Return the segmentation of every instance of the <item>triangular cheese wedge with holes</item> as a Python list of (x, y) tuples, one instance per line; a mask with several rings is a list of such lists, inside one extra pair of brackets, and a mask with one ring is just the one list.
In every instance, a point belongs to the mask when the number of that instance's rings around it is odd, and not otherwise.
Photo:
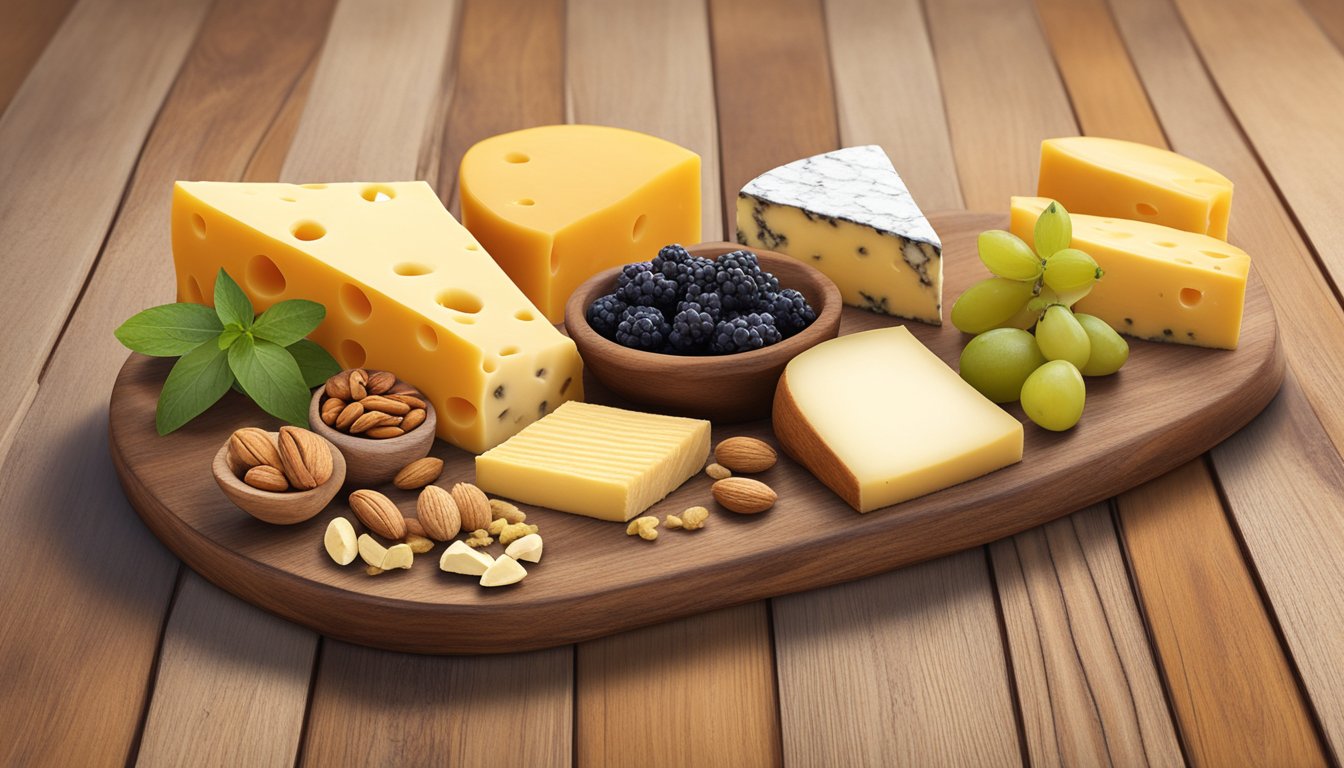
[(436, 409), (438, 436), (472, 452), (485, 452), (567, 401), (582, 396), (581, 361), (573, 342), (558, 332), (510, 280), (475, 239), (446, 210), (428, 183), (420, 182), (312, 184), (177, 182), (173, 197), (172, 238), (179, 300), (209, 304), (217, 271), (223, 267), (245, 290), (258, 312), (279, 301), (299, 297), (324, 304), (327, 318), (311, 336), (344, 366), (391, 370), (427, 395)]
[[(1074, 306), (1077, 311), (1097, 316), (1122, 333), (1144, 339), (1234, 350), (1238, 344), (1250, 258), (1244, 251), (1217, 238), (1138, 221), (1070, 213), (1073, 247), (1088, 252), (1105, 272), (1088, 295)], [(1011, 201), (1011, 231), (1028, 242), (1033, 241), (1036, 221), (1051, 201), (1040, 197), (1013, 197)]]
[(662, 246), (672, 243), (694, 244), (701, 238), (701, 194), (700, 157), (693, 152), (663, 139), (623, 129), (585, 125), (555, 125), (525, 129), (488, 138), (471, 147), (463, 157), (459, 175), (463, 224), (477, 237), (519, 287), (553, 323), (562, 321), (566, 300), (581, 283), (605, 268), (651, 259)]

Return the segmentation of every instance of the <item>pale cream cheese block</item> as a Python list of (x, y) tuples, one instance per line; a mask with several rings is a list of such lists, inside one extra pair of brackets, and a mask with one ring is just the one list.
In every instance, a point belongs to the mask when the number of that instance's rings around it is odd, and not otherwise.
[(628, 521), (656, 503), (702, 469), (710, 452), (710, 425), (708, 421), (635, 412), (571, 400), (521, 431), (509, 440), (476, 458), (476, 484), (488, 493), (539, 506), (611, 521)]
[(800, 354), (788, 364), (777, 388), (773, 413), (774, 432), (784, 450), (859, 512), (868, 512), (965, 482), (1022, 460), (1023, 430), (1022, 423), (980, 394), (903, 327), (892, 327), (854, 334), (827, 341)]

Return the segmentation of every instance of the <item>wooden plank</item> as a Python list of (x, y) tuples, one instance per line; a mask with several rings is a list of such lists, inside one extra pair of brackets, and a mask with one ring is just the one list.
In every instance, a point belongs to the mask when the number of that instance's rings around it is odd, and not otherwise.
[[(881, 144), (919, 204), (925, 210), (962, 208), (962, 197), (936, 70), (921, 4), (915, 0), (825, 0), (826, 25), (835, 90), (841, 145)], [(874, 79), (881, 82), (880, 88), (874, 88)]]
[(1241, 559), (1225, 557), (1239, 548), (1202, 462), (1195, 462), (1122, 496), (1118, 501), (1126, 541), (1132, 554), (1130, 562), (1156, 648), (1169, 684), (1170, 695), (1191, 762), (1197, 765), (1322, 765), (1326, 762), (1303, 699), (1254, 584)]
[(242, 181), (255, 182), (275, 181), (279, 179), (284, 163), (303, 112), (320, 57), (320, 51), (314, 51), (299, 77), (295, 80), (283, 105), (267, 129), (262, 141), (252, 154), (243, 173)]
[[(439, 176), (439, 197), (451, 200), (450, 208), (457, 215), (459, 208), (456, 179), (461, 158), (474, 143), (491, 136), (527, 127), (565, 122), (564, 76), (565, 4), (562, 0), (464, 0), (461, 27), (473, 33), (460, 35), (454, 82), (453, 103), (448, 120)], [(508, 83), (508, 98), (500, 98), (500, 83)]]
[(319, 767), (387, 765), (558, 766), (570, 764), (573, 715), (571, 647), (524, 654), (481, 657), (434, 657), (387, 653), (327, 639), (321, 658), (300, 765)]
[(0, 18), (6, 22), (0, 28), (0, 114), (3, 112), (73, 5), (75, 0), (3, 0), (0, 4)]
[(1301, 0), (1303, 5), (1313, 17), (1328, 37), (1333, 41), (1337, 48), (1344, 50), (1344, 5), (1334, 0)]
[(863, 581), (774, 600), (774, 608), (785, 763), (794, 766), (863, 765), (1009, 765), (1020, 761), (1019, 743), (995, 607), (983, 551), (979, 548)]
[(1134, 599), (1108, 507), (1099, 505), (989, 546), (1011, 654), (1028, 752), (1032, 765), (1176, 765), (1182, 762), (1181, 751)]
[[(25, 286), (0, 306), (0, 324), (9, 330), (0, 340), (0, 358), (8, 361), (10, 386), (20, 392), (31, 391), (96, 258), (151, 123), (182, 62), (208, 5), (205, 0), (135, 0), (121, 3), (90, 0), (75, 6), (0, 118), (0, 185), (23, 194), (6, 194), (0, 206), (0, 237), (7, 245), (0, 254), (0, 269)], [(28, 409), (16, 407), (0, 418), (0, 435), (12, 435), (13, 426)], [(1, 455), (9, 445), (0, 444)]]
[(631, 3), (620, 0), (571, 0), (568, 4), (567, 57), (567, 122), (611, 125), (652, 134), (689, 148), (701, 156), (703, 241), (732, 237), (732, 228), (725, 230), (719, 199), (719, 152), (707, 12), (704, 4), (665, 0)]
[[(1344, 222), (1338, 214), (1344, 206), (1344, 187), (1338, 183), (1344, 171), (1344, 55), (1296, 0), (1177, 0), (1177, 6), (1213, 80), (1301, 226), (1336, 286), (1344, 285)], [(1252, 47), (1259, 50), (1292, 52), (1288, 55), (1257, 57), (1244, 55)]]
[(675, 766), (698, 765), (765, 766), (780, 764), (780, 751), (768, 617), (764, 602), (723, 610), (579, 644), (576, 675), (577, 690), (576, 753), (579, 766)]
[(294, 763), (305, 713), (315, 645), (311, 632), (261, 612), (219, 590), (188, 570), (185, 575), (165, 634), (158, 671), (137, 760), (137, 766), (221, 765), (286, 766)]

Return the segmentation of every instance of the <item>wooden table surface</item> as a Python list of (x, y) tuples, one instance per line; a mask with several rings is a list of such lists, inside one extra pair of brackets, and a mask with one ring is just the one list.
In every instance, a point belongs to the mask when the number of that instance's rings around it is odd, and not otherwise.
[[(1330, 0), (601, 0), (0, 0), (0, 352), (10, 399), (0, 415), (0, 526), (6, 547), (0, 608), (0, 765), (614, 765), (1339, 765), (1344, 751), (1344, 344), (1344, 2)], [(881, 143), (924, 208), (1005, 211), (1010, 194), (1032, 193), (1039, 140), (1082, 132), (1165, 145), (1213, 165), (1236, 182), (1231, 239), (1249, 251), (1277, 306), (1290, 374), (1277, 400), (1250, 426), (1202, 458), (1115, 499), (1007, 540), (861, 582), (757, 603), (546, 652), (473, 658), (390, 654), (329, 640), (237, 601), (186, 569), (142, 527), (120, 492), (106, 449), (107, 394), (125, 355), (110, 333), (130, 313), (172, 299), (168, 214), (173, 179), (268, 180), (427, 179), (450, 197), (459, 158), (471, 143), (502, 130), (566, 121), (620, 125), (664, 136), (703, 156), (706, 236), (725, 231), (736, 189), (765, 168), (844, 145)]]

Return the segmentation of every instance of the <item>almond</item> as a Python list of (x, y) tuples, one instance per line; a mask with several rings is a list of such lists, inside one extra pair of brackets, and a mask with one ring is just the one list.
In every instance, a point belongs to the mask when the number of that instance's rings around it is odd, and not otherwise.
[(468, 530), (484, 529), (490, 524), (492, 517), (488, 498), (483, 491), (471, 483), (458, 483), (451, 488), (451, 495), (457, 507), (463, 527)]
[(412, 409), (407, 403), (378, 395), (370, 395), (360, 401), (366, 412), (375, 411), (397, 416), (403, 416)]
[(417, 516), (428, 538), (447, 542), (457, 536), (461, 529), (461, 518), (458, 507), (452, 495), (441, 487), (430, 485), (423, 489), (417, 501)]
[(376, 427), (389, 426), (398, 426), (402, 421), (401, 417), (393, 416), (382, 412), (366, 410), (363, 414), (350, 425), (349, 430), (350, 434), (358, 434)]
[(284, 492), (289, 490), (289, 484), (285, 476), (280, 470), (268, 465), (257, 465), (247, 470), (243, 478), (246, 484), (256, 489), (271, 492)]
[(388, 439), (402, 436), (406, 431), (398, 426), (381, 426), (369, 429), (362, 434), (366, 437), (377, 439)]
[(329, 426), (334, 425), (338, 417), (347, 404), (344, 401), (336, 398), (329, 397), (322, 403), (320, 413), (322, 422)]
[(361, 522), (372, 531), (385, 539), (400, 540), (406, 535), (405, 519), (396, 505), (386, 496), (374, 490), (361, 489), (352, 493), (348, 499), (351, 509)]
[(280, 457), (275, 439), (267, 432), (259, 428), (250, 427), (237, 430), (230, 436), (230, 452), (240, 465), (248, 469), (261, 465), (267, 465), (279, 470), (281, 466)]
[(418, 390), (410, 384), (399, 379), (395, 385), (385, 394), (390, 395), (395, 395), (408, 394), (416, 397), (420, 396)]
[(366, 386), (366, 390), (369, 395), (381, 395), (389, 391), (396, 383), (396, 375), (387, 371), (376, 371), (369, 374)]
[(425, 421), (427, 414), (423, 408), (417, 408), (410, 411), (404, 416), (401, 424), (401, 428), (408, 432), (418, 427)]
[(722, 441), (715, 448), (714, 454), (716, 463), (736, 473), (756, 473), (765, 471), (774, 466), (777, 460), (777, 454), (774, 448), (759, 439), (748, 437), (733, 437)]
[(407, 535), (428, 536), (423, 526), (417, 518), (404, 518), (406, 527)]
[(346, 401), (350, 400), (351, 394), (349, 384), (349, 371), (342, 371), (330, 377), (325, 384), (324, 390), (328, 397)]
[(443, 460), (433, 457), (424, 457), (409, 464), (397, 473), (393, 481), (394, 486), (403, 490), (411, 490), (424, 487), (438, 479), (442, 472), (444, 465)]
[(335, 428), (342, 431), (348, 431), (353, 424), (364, 414), (364, 407), (358, 402), (352, 402), (345, 406), (339, 414), (334, 423)]
[(368, 379), (368, 373), (363, 369), (357, 368), (350, 371), (348, 377), (348, 383), (349, 393), (347, 397), (342, 399), (353, 400), (361, 400), (368, 395), (366, 387)]
[(407, 405), (411, 409), (422, 409), (426, 408), (426, 402), (420, 397), (418, 392), (411, 392), (409, 393), (386, 394), (387, 399), (393, 400)]
[(290, 484), (298, 490), (310, 490), (323, 484), (331, 477), (333, 470), (331, 448), (325, 439), (308, 430), (291, 426), (283, 426), (279, 432), (279, 451), (284, 473)]
[(732, 477), (715, 482), (711, 489), (712, 495), (717, 502), (728, 510), (741, 514), (756, 514), (770, 509), (777, 500), (777, 495), (768, 485), (752, 479), (739, 477)]

